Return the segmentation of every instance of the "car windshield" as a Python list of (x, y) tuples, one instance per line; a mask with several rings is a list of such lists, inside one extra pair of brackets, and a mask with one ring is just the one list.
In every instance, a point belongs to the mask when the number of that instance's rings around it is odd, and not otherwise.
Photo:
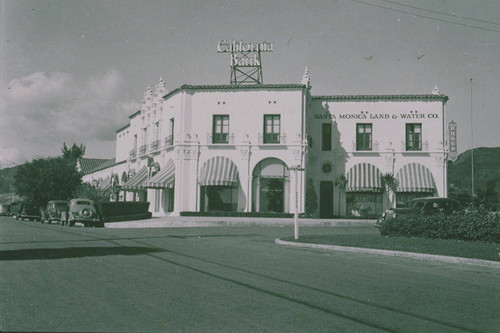
[(425, 203), (422, 201), (414, 201), (409, 204), (410, 209), (411, 208), (421, 208), (423, 207)]
[(78, 201), (77, 200), (76, 205), (85, 205), (89, 206), (91, 205), (90, 202), (86, 201)]
[(67, 205), (66, 203), (55, 203), (55, 208), (58, 209), (65, 209)]

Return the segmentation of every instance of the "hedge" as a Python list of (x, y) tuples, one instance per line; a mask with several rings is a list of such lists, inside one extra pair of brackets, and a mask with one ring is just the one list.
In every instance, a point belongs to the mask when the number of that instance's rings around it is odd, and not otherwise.
[(201, 212), (185, 211), (180, 213), (181, 216), (196, 216), (219, 217), (251, 217), (274, 218), (289, 218), (293, 217), (293, 214), (287, 213), (280, 213), (268, 212), (264, 213), (254, 212)]
[(444, 239), (452, 239), (468, 241), (500, 242), (500, 215), (481, 211), (477, 212), (457, 212), (450, 215), (441, 214), (431, 215), (399, 215), (395, 218), (379, 222), (376, 224), (382, 236), (435, 238)]
[(151, 213), (148, 211), (150, 203), (148, 202), (98, 202), (97, 204), (98, 210), (101, 215), (104, 222), (124, 221), (140, 219), (151, 218)]

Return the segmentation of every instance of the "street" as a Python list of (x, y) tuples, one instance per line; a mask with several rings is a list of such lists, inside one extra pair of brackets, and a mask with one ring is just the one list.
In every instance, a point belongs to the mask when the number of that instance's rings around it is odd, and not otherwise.
[[(293, 236), (293, 228), (246, 227), (121, 229), (71, 227), (0, 217), (0, 331), (76, 331), (253, 332), (497, 332), (500, 325), (500, 269), (430, 262), (400, 258), (287, 247), (273, 244), (275, 238)], [(366, 228), (354, 227), (314, 228), (301, 228), (301, 235), (313, 234), (367, 232)]]

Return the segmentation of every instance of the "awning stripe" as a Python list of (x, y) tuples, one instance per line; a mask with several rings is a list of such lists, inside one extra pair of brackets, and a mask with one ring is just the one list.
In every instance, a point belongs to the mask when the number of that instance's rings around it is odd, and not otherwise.
[(397, 172), (396, 178), (398, 182), (397, 192), (434, 192), (436, 188), (435, 182), (431, 172), (428, 168), (420, 164), (416, 163), (412, 163), (406, 165)]
[(105, 191), (106, 190), (111, 186), (111, 178), (112, 177), (108, 176), (98, 185), (98, 189)]
[(383, 191), (382, 180), (382, 174), (378, 168), (373, 165), (369, 163), (361, 163), (352, 167), (349, 171), (347, 175), (348, 182), (346, 188), (346, 192), (376, 192)]
[(143, 183), (147, 178), (148, 176), (148, 169), (145, 165), (139, 172), (132, 177), (122, 186), (122, 190), (132, 191), (137, 190), (144, 190)]
[(168, 163), (154, 176), (151, 179), (147, 180), (143, 183), (143, 187), (150, 188), (173, 188), (174, 184), (175, 176), (175, 162), (170, 159)]
[(230, 159), (221, 156), (217, 156), (212, 158), (206, 162), (203, 166), (201, 170), (199, 184), (202, 186), (236, 186), (238, 183), (238, 171), (236, 166)]

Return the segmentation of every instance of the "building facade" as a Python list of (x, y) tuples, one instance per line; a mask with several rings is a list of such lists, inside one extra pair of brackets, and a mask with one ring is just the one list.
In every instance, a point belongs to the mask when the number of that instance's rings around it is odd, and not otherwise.
[[(446, 158), (444, 106), (448, 99), (436, 89), (428, 95), (313, 96), (307, 69), (300, 84), (224, 85), (185, 85), (168, 92), (162, 79), (153, 89), (147, 88), (140, 110), (129, 116), (129, 123), (116, 131), (116, 156), (113, 163), (86, 174), (83, 180), (91, 183), (97, 179), (111, 179), (115, 188), (120, 188), (118, 200), (148, 200), (153, 216), (178, 215), (182, 212), (261, 212), (307, 213), (313, 216), (327, 218), (335, 216), (375, 214), (390, 206), (400, 205), (412, 198), (427, 195), (446, 196)], [(389, 186), (391, 178), (395, 186)]]

